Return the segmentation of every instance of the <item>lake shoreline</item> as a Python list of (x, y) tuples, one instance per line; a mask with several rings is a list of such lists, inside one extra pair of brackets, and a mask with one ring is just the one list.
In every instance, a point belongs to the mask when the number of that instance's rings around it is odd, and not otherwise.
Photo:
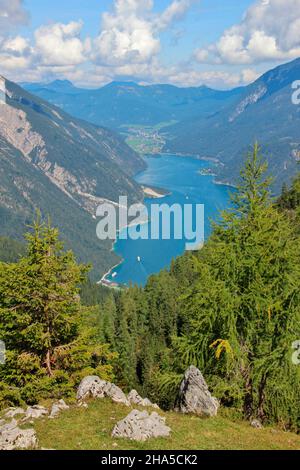
[(143, 185), (141, 186), (146, 197), (146, 198), (153, 199), (160, 199), (168, 196), (171, 195), (171, 192), (165, 189), (161, 188), (159, 188), (149, 185), (145, 186)]
[(217, 158), (216, 157), (202, 156), (198, 154), (185, 154), (178, 152), (170, 152), (172, 153), (166, 152), (162, 152), (159, 154), (151, 154), (145, 156), (147, 157), (154, 158), (158, 158), (166, 156), (169, 157), (173, 157), (189, 158), (200, 161), (206, 161), (212, 163), (221, 164), (221, 161)]
[[(156, 156), (155, 154), (151, 155), (149, 153), (148, 157), (153, 158), (159, 158), (165, 156), (173, 157), (190, 158), (199, 161), (204, 161), (209, 163), (213, 163), (217, 165), (224, 166), (224, 165), (218, 158), (214, 157), (204, 157), (197, 154), (183, 154), (179, 152), (170, 153), (166, 152), (162, 152), (162, 153)], [(218, 185), (222, 185), (228, 187), (232, 187), (233, 189), (237, 189), (237, 185), (236, 185), (232, 183), (216, 179), (216, 178), (220, 176), (216, 173), (211, 172), (206, 174), (204, 172), (200, 175), (203, 176), (210, 176), (214, 177), (214, 184)]]
[[(115, 269), (121, 264), (125, 261), (124, 260), (123, 258), (119, 263), (110, 268), (108, 272), (103, 275), (100, 281), (97, 282), (98, 285), (101, 285), (105, 287), (110, 288), (117, 289), (121, 287), (116, 283), (111, 282), (106, 279), (112, 272)], [(113, 245), (114, 247), (114, 244), (117, 242), (114, 242)]]
[[(164, 198), (172, 194), (172, 190), (163, 189), (163, 183), (161, 186), (145, 182), (140, 184), (144, 194), (144, 201)], [(106, 273), (102, 277), (99, 283), (106, 287), (115, 289), (120, 288), (128, 288), (129, 282), (127, 284), (127, 279), (125, 275), (126, 282), (114, 282), (112, 275), (115, 269), (117, 269), (126, 261), (126, 257), (120, 257), (120, 262), (115, 265)], [(157, 159), (167, 157), (177, 157), (210, 163), (210, 164), (218, 162), (218, 160), (207, 157), (202, 157), (194, 155), (183, 155), (177, 154), (163, 153), (161, 154), (148, 154), (145, 158), (148, 169), (150, 164), (147, 163), (147, 159)], [(217, 180), (217, 175), (213, 174), (213, 167), (211, 170), (211, 174), (201, 174), (199, 170), (200, 176), (206, 176), (210, 177), (211, 184), (218, 186), (230, 187), (234, 188), (234, 186), (228, 183)], [(116, 247), (119, 237), (112, 244), (112, 250), (119, 256), (116, 251)], [(134, 177), (137, 178), (139, 174), (144, 172), (140, 172)], [(132, 281), (134, 285), (136, 281)], [(129, 227), (123, 227), (124, 229)]]

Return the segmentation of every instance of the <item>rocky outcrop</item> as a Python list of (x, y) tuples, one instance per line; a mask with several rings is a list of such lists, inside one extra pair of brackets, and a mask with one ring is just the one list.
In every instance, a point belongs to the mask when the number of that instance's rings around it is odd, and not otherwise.
[(165, 418), (161, 417), (154, 411), (150, 416), (147, 411), (143, 411), (133, 410), (128, 416), (121, 421), (117, 423), (112, 432), (112, 437), (119, 438), (126, 438), (131, 440), (143, 442), (151, 438), (166, 437), (170, 435), (171, 430), (165, 423)]
[(181, 384), (177, 404), (177, 410), (183, 413), (187, 413), (194, 414), (201, 417), (213, 417), (217, 415), (219, 404), (218, 400), (211, 395), (201, 371), (192, 365), (186, 372), (183, 380)]
[(106, 382), (102, 380), (97, 376), (86, 376), (81, 382), (78, 388), (77, 393), (77, 400), (81, 402), (89, 398), (104, 398), (104, 387), (106, 383)]
[(37, 405), (30, 407), (27, 408), (23, 421), (30, 421), (32, 420), (41, 418), (48, 415), (50, 413), (49, 412), (45, 407)]
[(0, 428), (0, 450), (8, 450), (29, 449), (33, 449), (37, 447), (38, 443), (35, 431), (32, 429), (20, 429), (16, 420), (13, 419), (10, 423), (6, 424)]
[(77, 399), (80, 403), (89, 398), (103, 398), (107, 397), (112, 399), (114, 402), (130, 406), (130, 403), (126, 396), (120, 388), (113, 384), (102, 380), (96, 376), (88, 376), (83, 379), (79, 386), (77, 393)]
[(79, 406), (83, 406), (85, 400), (89, 398), (103, 398), (107, 397), (116, 403), (127, 405), (125, 406), (136, 405), (143, 407), (151, 407), (159, 410), (159, 406), (157, 404), (153, 404), (148, 398), (142, 398), (136, 390), (132, 390), (127, 397), (124, 393), (119, 387), (112, 383), (102, 380), (97, 376), (88, 376), (83, 379), (80, 384), (77, 391), (77, 398)]
[(255, 89), (257, 90), (252, 91), (248, 96), (241, 101), (237, 107), (232, 115), (230, 116), (229, 121), (231, 124), (235, 120), (250, 106), (258, 102), (268, 91), (267, 87), (264, 85), (260, 85)]
[(37, 419), (47, 416), (52, 419), (57, 417), (61, 411), (69, 409), (69, 406), (65, 402), (65, 401), (61, 399), (53, 404), (49, 415), (49, 410), (42, 406), (38, 405), (27, 407), (26, 411), (22, 408), (10, 408), (6, 410), (3, 416), (6, 419), (10, 419), (18, 417), (22, 420), (19, 422), (23, 423)]
[(106, 385), (104, 388), (104, 396), (109, 398), (116, 403), (123, 404), (130, 407), (130, 403), (123, 391), (117, 386), (114, 384), (107, 382), (106, 381)]
[(13, 407), (15, 408), (10, 408), (5, 411), (4, 418), (7, 419), (11, 419), (17, 417), (15, 416), (20, 416), (25, 414), (25, 410), (23, 408), (19, 407)]
[(49, 417), (51, 419), (57, 418), (61, 411), (68, 410), (69, 408), (69, 407), (65, 402), (64, 400), (59, 400), (59, 401), (53, 404), (51, 410)]
[(136, 390), (133, 390), (128, 394), (127, 398), (131, 404), (136, 405), (143, 407), (151, 407), (157, 409), (159, 409), (159, 406), (157, 404), (153, 404), (148, 398), (144, 398), (144, 399), (140, 396)]
[(31, 156), (35, 150), (39, 161), (43, 161), (47, 155), (47, 152), (45, 142), (41, 135), (33, 130), (30, 122), (29, 122), (27, 114), (22, 110), (6, 104), (6, 106), (0, 108), (0, 135), (4, 137), (11, 145), (20, 151), (27, 160), (31, 161)]

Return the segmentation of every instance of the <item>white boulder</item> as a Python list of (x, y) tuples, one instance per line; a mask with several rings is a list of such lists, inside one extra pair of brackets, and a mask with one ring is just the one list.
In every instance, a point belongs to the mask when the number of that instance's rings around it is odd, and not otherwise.
[(171, 430), (165, 423), (165, 419), (154, 412), (150, 415), (145, 411), (133, 410), (128, 416), (121, 421), (117, 423), (112, 432), (112, 437), (119, 438), (126, 438), (131, 440), (143, 442), (151, 438), (166, 437), (170, 436)]

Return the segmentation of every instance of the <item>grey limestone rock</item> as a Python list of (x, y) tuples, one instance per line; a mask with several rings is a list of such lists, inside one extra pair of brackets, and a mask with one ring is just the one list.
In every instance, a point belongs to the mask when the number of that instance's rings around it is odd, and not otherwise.
[(114, 402), (123, 404), (130, 407), (130, 403), (126, 396), (121, 389), (114, 384), (102, 380), (96, 376), (88, 376), (83, 379), (79, 386), (77, 393), (77, 399), (80, 403), (89, 398), (103, 398), (107, 397), (111, 398)]
[(69, 409), (69, 407), (65, 402), (64, 400), (59, 400), (59, 401), (53, 404), (51, 410), (49, 417), (50, 419), (54, 419), (55, 418), (59, 415), (61, 411)]
[(252, 419), (250, 422), (251, 427), (255, 428), (256, 429), (263, 429), (263, 426), (261, 422), (257, 419)]
[(213, 417), (217, 415), (219, 404), (218, 400), (211, 395), (205, 380), (200, 370), (193, 366), (191, 366), (186, 372), (180, 387), (179, 395), (177, 403), (177, 409), (183, 413), (190, 414), (194, 414), (201, 417)]
[(144, 407), (151, 407), (157, 409), (159, 409), (159, 406), (157, 404), (153, 404), (148, 398), (144, 398), (144, 399), (140, 396), (136, 390), (132, 390), (128, 395), (127, 397), (130, 403), (134, 405), (138, 405)]
[(33, 449), (37, 447), (38, 443), (35, 431), (32, 429), (20, 429), (16, 420), (13, 419), (11, 422), (5, 425), (0, 428), (0, 450), (6, 450), (29, 449)]
[(4, 418), (9, 419), (11, 419), (15, 417), (16, 416), (20, 415), (24, 415), (25, 414), (25, 410), (23, 408), (19, 407), (13, 407), (11, 408), (7, 408), (9, 409), (5, 410)]
[(130, 407), (130, 403), (123, 391), (118, 387), (114, 384), (107, 382), (104, 391), (105, 396), (111, 398), (111, 400), (117, 403), (123, 404)]
[(143, 411), (133, 410), (128, 416), (116, 424), (112, 433), (112, 437), (119, 438), (126, 438), (131, 440), (143, 442), (151, 438), (166, 437), (170, 435), (171, 430), (165, 423), (165, 418), (161, 417), (154, 411), (150, 416), (147, 411)]
[(81, 382), (78, 388), (77, 393), (77, 400), (80, 401), (84, 401), (85, 399), (92, 398), (104, 398), (104, 388), (106, 384), (107, 383), (99, 378), (100, 377), (94, 376), (86, 376)]
[(38, 405), (34, 405), (36, 406), (28, 407), (25, 413), (25, 418), (24, 416), (23, 421), (28, 421), (41, 418), (42, 417), (46, 416), (50, 413), (49, 412), (45, 407)]

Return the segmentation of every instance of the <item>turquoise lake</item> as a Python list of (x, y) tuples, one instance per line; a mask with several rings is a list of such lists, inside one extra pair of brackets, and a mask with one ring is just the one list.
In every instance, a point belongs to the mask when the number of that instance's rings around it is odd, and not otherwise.
[[(151, 186), (167, 190), (171, 194), (161, 199), (146, 199), (145, 204), (149, 212), (152, 204), (166, 204), (170, 205), (177, 204), (183, 205), (192, 203), (194, 207), (198, 204), (205, 204), (205, 239), (211, 232), (211, 220), (216, 220), (220, 210), (230, 206), (230, 189), (224, 185), (218, 185), (213, 182), (214, 178), (210, 175), (202, 175), (200, 171), (212, 167), (212, 163), (191, 158), (168, 155), (146, 156), (147, 169), (135, 177), (136, 181), (145, 186)], [(125, 240), (118, 239), (114, 246), (114, 250), (124, 260), (119, 266), (113, 269), (106, 279), (122, 285), (130, 285), (130, 283), (141, 285), (145, 285), (149, 276), (169, 266), (173, 259), (185, 252), (186, 239), (178, 240), (170, 238), (172, 240), (133, 240), (129, 238)], [(151, 219), (147, 228), (151, 231)], [(127, 228), (128, 234), (133, 228)]]

